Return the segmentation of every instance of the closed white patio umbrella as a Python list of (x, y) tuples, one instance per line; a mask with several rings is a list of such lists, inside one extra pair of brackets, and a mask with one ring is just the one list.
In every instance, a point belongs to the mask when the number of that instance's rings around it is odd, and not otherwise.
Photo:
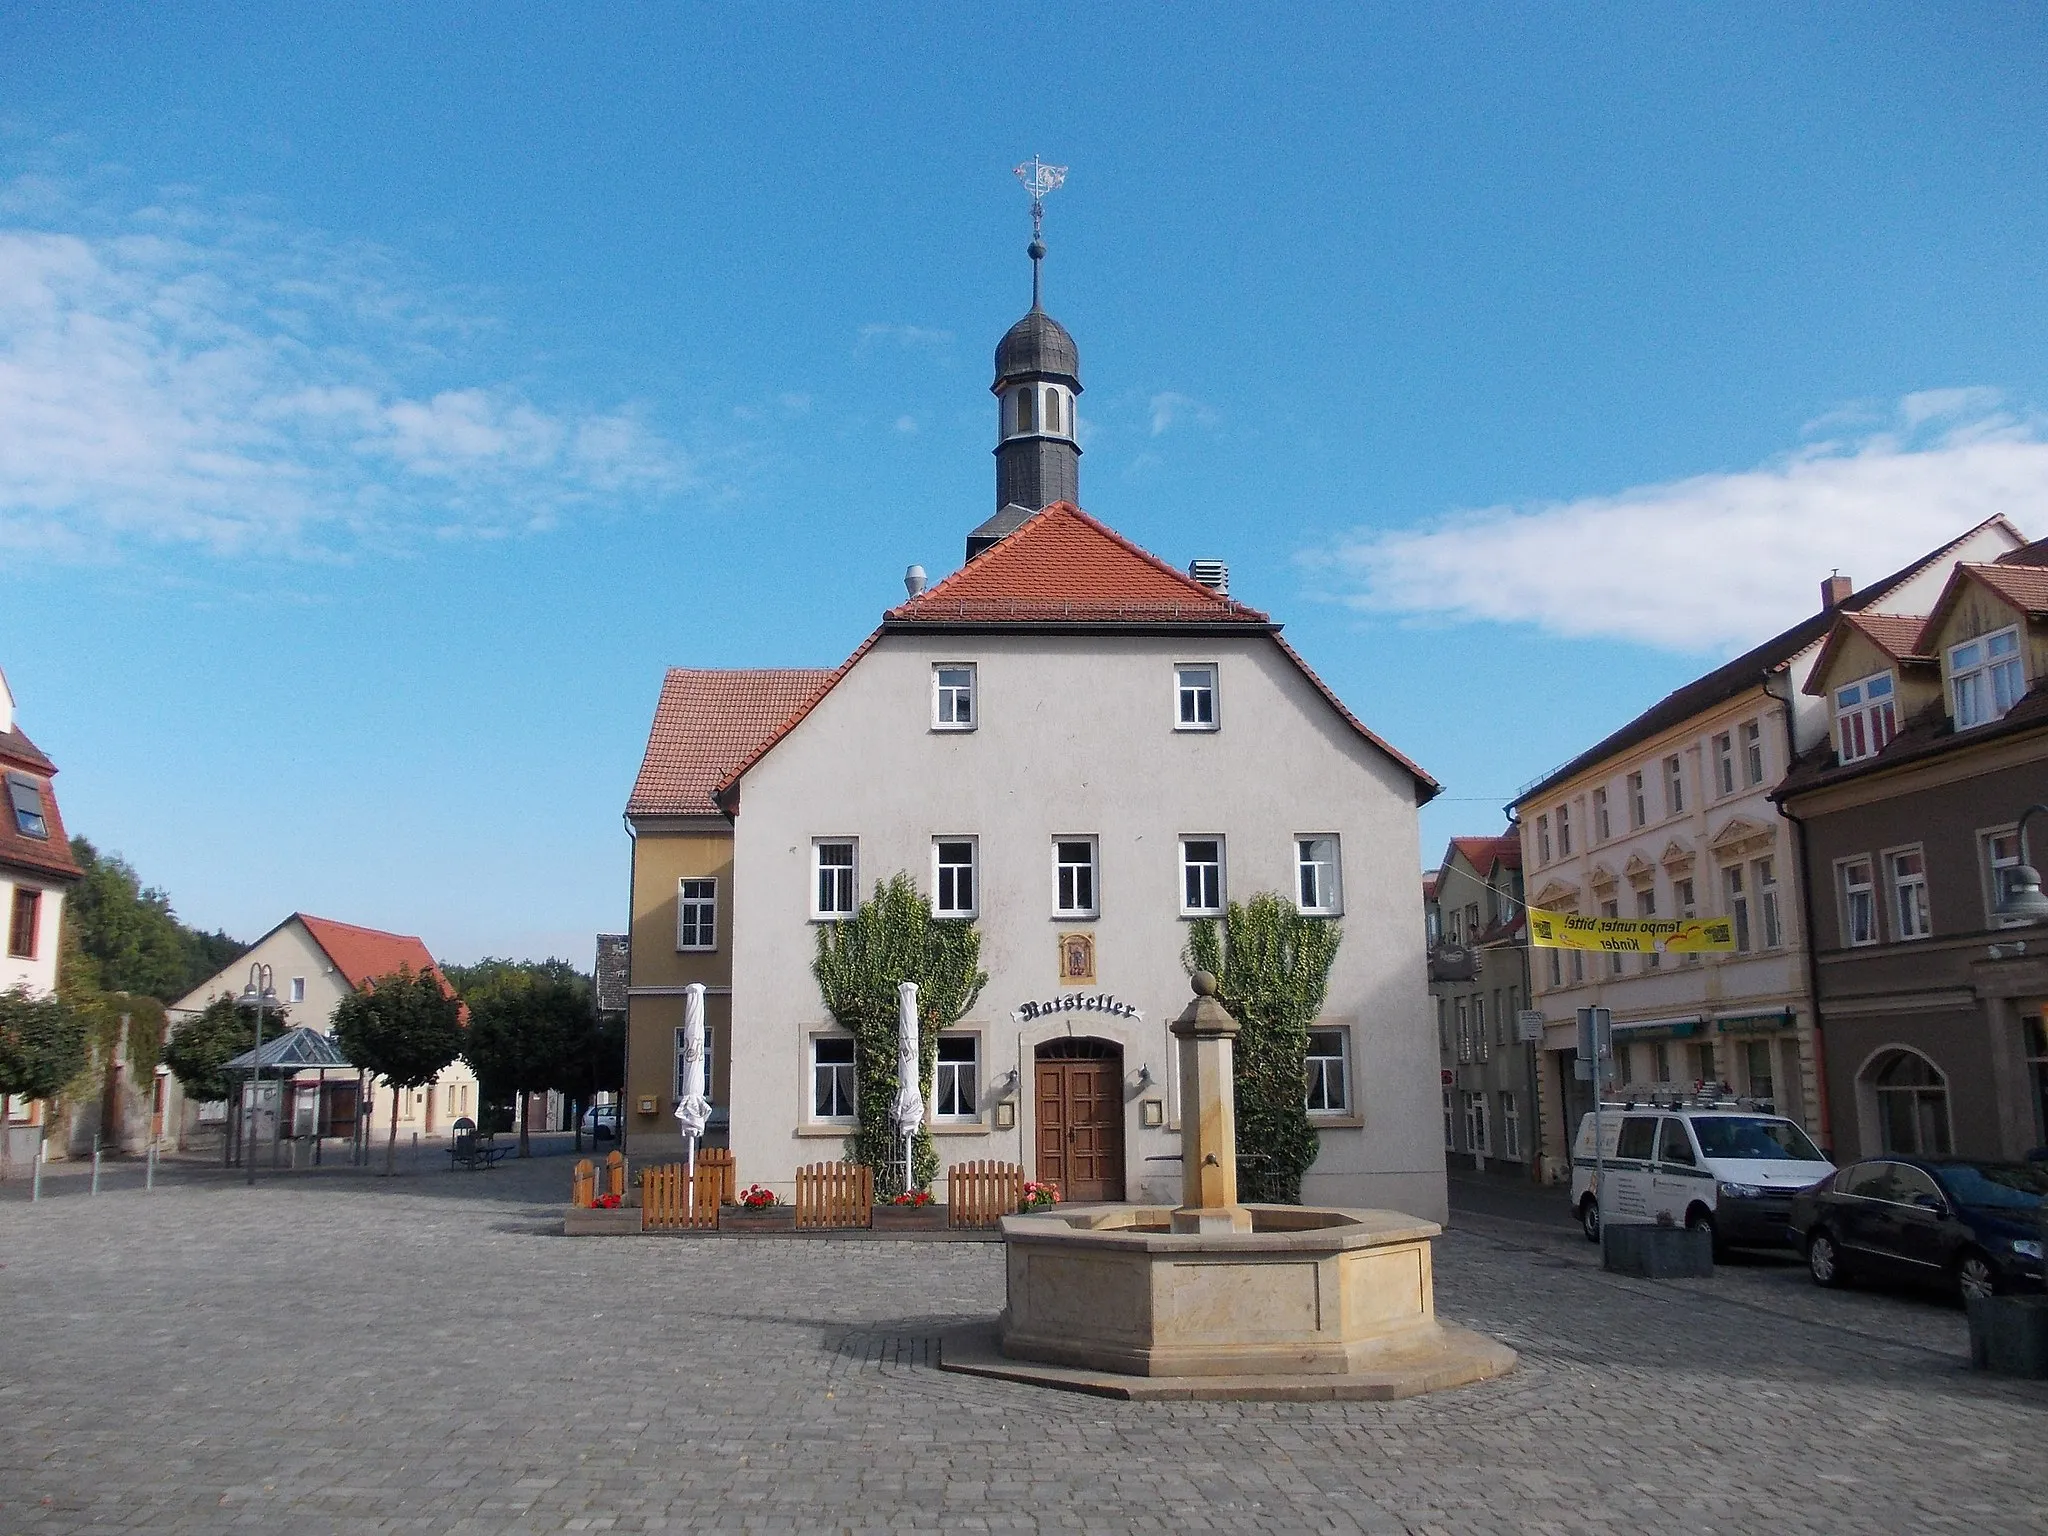
[(685, 990), (683, 1064), (681, 1090), (674, 1112), (687, 1147), (688, 1169), (694, 1209), (694, 1174), (698, 1143), (707, 1125), (712, 1106), (708, 1098), (705, 1073), (704, 984), (692, 983)]
[(899, 982), (898, 1076), (899, 1088), (892, 1106), (892, 1118), (904, 1148), (904, 1192), (914, 1187), (913, 1147), (915, 1135), (924, 1123), (925, 1106), (920, 1088), (921, 1075), (918, 1012), (918, 988), (914, 982)]

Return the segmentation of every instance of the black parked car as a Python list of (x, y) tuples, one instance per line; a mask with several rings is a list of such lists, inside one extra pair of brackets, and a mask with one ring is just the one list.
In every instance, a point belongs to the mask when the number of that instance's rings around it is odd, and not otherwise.
[(2018, 1290), (2041, 1290), (2044, 1286), (2042, 1204), (2048, 1193), (2048, 1166), (2032, 1163), (1889, 1156), (1848, 1165), (1794, 1198), (1790, 1215), (1791, 1235), (1805, 1253), (1813, 1280), (1826, 1287), (1860, 1277), (1941, 1284), (1966, 1296)]

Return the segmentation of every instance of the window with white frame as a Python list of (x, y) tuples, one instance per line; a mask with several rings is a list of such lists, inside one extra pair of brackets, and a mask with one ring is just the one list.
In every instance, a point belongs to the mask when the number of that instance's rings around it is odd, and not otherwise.
[(1461, 1064), (1473, 1061), (1473, 1044), (1471, 1031), (1468, 1000), (1462, 997), (1455, 1000), (1454, 1006), (1456, 1025), (1457, 1047), (1457, 1059)]
[(1867, 858), (1856, 858), (1840, 862), (1838, 869), (1844, 937), (1847, 944), (1855, 947), (1878, 943), (1876, 900), (1871, 861)]
[(1647, 823), (1647, 800), (1644, 774), (1639, 771), (1628, 774), (1626, 783), (1629, 802), (1630, 824), (1632, 829), (1639, 829)]
[(288, 999), (289, 1003), (303, 1003), (305, 999), (306, 983), (306, 977), (293, 977), (290, 981)]
[(1094, 838), (1055, 839), (1054, 848), (1055, 872), (1055, 915), (1066, 917), (1093, 917), (1098, 915), (1097, 894), (1097, 871), (1098, 843)]
[(1471, 999), (1474, 1043), (1474, 1054), (1477, 1061), (1484, 1063), (1490, 1059), (1490, 1038), (1487, 1028), (1485, 1001), (1483, 994), (1474, 994)]
[(813, 917), (834, 918), (851, 916), (856, 909), (858, 886), (857, 869), (858, 845), (856, 839), (818, 839), (813, 844)]
[[(1681, 919), (1691, 919), (1699, 916), (1694, 882), (1691, 876), (1673, 879), (1674, 914)], [(1686, 954), (1681, 957), (1680, 965), (1691, 966), (1701, 963), (1698, 954)]]
[(973, 663), (941, 663), (933, 666), (933, 729), (947, 731), (968, 731), (974, 729), (976, 721), (976, 690), (977, 668)]
[(1558, 839), (1559, 857), (1569, 857), (1572, 852), (1572, 834), (1570, 810), (1569, 805), (1560, 805), (1556, 812), (1556, 823)]
[(1503, 1005), (1502, 992), (1497, 988), (1491, 993), (1495, 1043), (1502, 1046), (1506, 1046), (1512, 1043), (1509, 1033), (1510, 1018)]
[(1570, 961), (1571, 979), (1574, 985), (1584, 982), (1586, 976), (1586, 951), (1574, 949), (1570, 953)]
[(1838, 760), (1844, 763), (1857, 761), (1882, 751), (1896, 733), (1894, 682), (1889, 673), (1881, 673), (1846, 684), (1834, 690)]
[(1680, 755), (1674, 754), (1666, 757), (1663, 761), (1666, 809), (1668, 815), (1676, 816), (1685, 810), (1683, 763)]
[(1563, 985), (1562, 965), (1562, 951), (1555, 948), (1547, 949), (1549, 984), (1555, 990)]
[(1467, 1150), (1480, 1156), (1491, 1155), (1486, 1096), (1482, 1091), (1471, 1091), (1465, 1095), (1465, 1111), (1467, 1142)]
[(977, 869), (978, 841), (971, 838), (934, 839), (934, 897), (933, 908), (935, 915), (948, 918), (973, 918), (977, 913)]
[(811, 1039), (811, 1116), (814, 1120), (851, 1121), (857, 1114), (857, 1086), (856, 1045), (853, 1039), (842, 1036), (818, 1036)]
[(1310, 1114), (1345, 1114), (1350, 1112), (1348, 1054), (1349, 1030), (1342, 1028), (1320, 1028), (1309, 1030), (1306, 1060), (1306, 1107)]
[(699, 877), (679, 879), (678, 911), (676, 948), (680, 951), (708, 952), (716, 949), (716, 879)]
[(1297, 879), (1299, 908), (1303, 914), (1328, 916), (1342, 913), (1340, 876), (1339, 841), (1335, 835), (1303, 836), (1296, 839)]
[(1184, 731), (1206, 731), (1216, 729), (1218, 723), (1216, 694), (1217, 690), (1216, 667), (1210, 664), (1182, 664), (1175, 668), (1176, 687), (1175, 728)]
[(1222, 912), (1224, 900), (1223, 840), (1219, 838), (1183, 838), (1180, 842), (1182, 882), (1182, 915), (1214, 915)]
[[(1654, 919), (1656, 915), (1656, 900), (1654, 887), (1646, 887), (1635, 891), (1635, 916), (1640, 919)], [(1642, 969), (1647, 971), (1661, 968), (1662, 954), (1654, 949), (1642, 957)]]
[[(674, 1102), (680, 1102), (685, 1095), (685, 1061), (686, 1029), (678, 1026), (674, 1031)], [(707, 1027), (704, 1033), (703, 1048), (704, 1095), (708, 1102), (715, 1097), (714, 1051), (715, 1038), (712, 1030)]]
[(1715, 734), (1712, 743), (1717, 793), (1723, 797), (1732, 795), (1736, 788), (1735, 748), (1732, 731)]
[(1746, 783), (1751, 787), (1759, 786), (1765, 779), (1766, 765), (1760, 721), (1751, 721), (1742, 725), (1740, 732), (1744, 757)]
[(1723, 870), (1724, 891), (1737, 953), (1749, 953), (1753, 947), (1751, 926), (1750, 899), (1743, 867), (1738, 864), (1729, 866)]
[[(1600, 914), (1603, 918), (1618, 919), (1620, 915), (1618, 899), (1609, 899), (1600, 903)], [(1608, 954), (1608, 974), (1617, 976), (1623, 973), (1623, 955), (1617, 951)]]
[(1785, 941), (1779, 887), (1776, 879), (1774, 858), (1762, 858), (1753, 864), (1754, 890), (1757, 907), (1760, 944), (1765, 948), (1779, 948)]
[(2025, 692), (2023, 668), (2016, 626), (1951, 647), (1948, 654), (1955, 727), (1958, 731), (2001, 719)]
[(1997, 908), (2008, 899), (2013, 888), (2014, 872), (2021, 863), (2018, 833), (2016, 828), (1981, 833), (1980, 839), (1987, 897), (1987, 912), (1995, 914)]
[(1547, 813), (1537, 816), (1536, 825), (1537, 851), (1539, 864), (1548, 864), (1553, 858), (1550, 817)]
[(1522, 1159), (1520, 1118), (1515, 1093), (1504, 1091), (1500, 1094), (1501, 1106), (1502, 1154), (1504, 1158), (1517, 1161)]
[(1893, 851), (1885, 856), (1893, 900), (1894, 931), (1899, 940), (1927, 938), (1932, 933), (1924, 855), (1920, 848)]
[(1612, 838), (1608, 789), (1604, 786), (1593, 789), (1591, 797), (1593, 820), (1593, 834), (1596, 842), (1604, 842)]
[(979, 1035), (972, 1033), (944, 1033), (938, 1039), (934, 1086), (934, 1114), (937, 1121), (959, 1123), (978, 1119), (978, 1077)]

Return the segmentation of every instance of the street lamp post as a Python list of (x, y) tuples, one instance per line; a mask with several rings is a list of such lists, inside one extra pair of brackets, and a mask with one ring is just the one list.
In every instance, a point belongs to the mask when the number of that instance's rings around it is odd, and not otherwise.
[(260, 1078), (260, 1053), (263, 1040), (263, 1026), (266, 1009), (277, 1004), (271, 965), (252, 962), (247, 983), (240, 1001), (254, 1006), (256, 1017), (255, 1043), (251, 1055), (250, 1079), (247, 1086), (244, 1141), (246, 1184), (253, 1186), (255, 1179), (254, 1157), (256, 1138), (257, 1084)]
[(2004, 923), (2038, 924), (2048, 920), (2048, 896), (2042, 892), (2040, 875), (2029, 854), (2027, 839), (2027, 823), (2037, 814), (2048, 815), (2048, 804), (2035, 803), (2026, 808), (2020, 816), (2017, 828), (2019, 864), (2013, 871), (2010, 888), (2000, 897), (1994, 915)]

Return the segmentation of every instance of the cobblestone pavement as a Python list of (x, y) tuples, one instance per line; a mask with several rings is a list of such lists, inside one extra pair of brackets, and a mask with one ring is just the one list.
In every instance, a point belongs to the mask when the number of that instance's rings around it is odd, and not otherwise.
[(1440, 1310), (1519, 1348), (1522, 1368), (1497, 1382), (1397, 1404), (1119, 1404), (934, 1371), (931, 1339), (947, 1321), (990, 1315), (1001, 1302), (1000, 1250), (988, 1245), (653, 1238), (568, 1239), (558, 1235), (567, 1164), (553, 1157), (484, 1174), (384, 1179), (330, 1170), (243, 1186), (199, 1169), (172, 1170), (152, 1195), (133, 1188), (0, 1206), (0, 1532), (482, 1533), (579, 1530), (838, 1531), (898, 1530), (2039, 1532), (2048, 1488), (2048, 1388), (1972, 1375), (1961, 1313), (1935, 1300), (1870, 1293), (1819, 1294), (1791, 1264), (1756, 1259), (1683, 1284), (1611, 1278), (1569, 1229), (1462, 1213), (1437, 1250)]

